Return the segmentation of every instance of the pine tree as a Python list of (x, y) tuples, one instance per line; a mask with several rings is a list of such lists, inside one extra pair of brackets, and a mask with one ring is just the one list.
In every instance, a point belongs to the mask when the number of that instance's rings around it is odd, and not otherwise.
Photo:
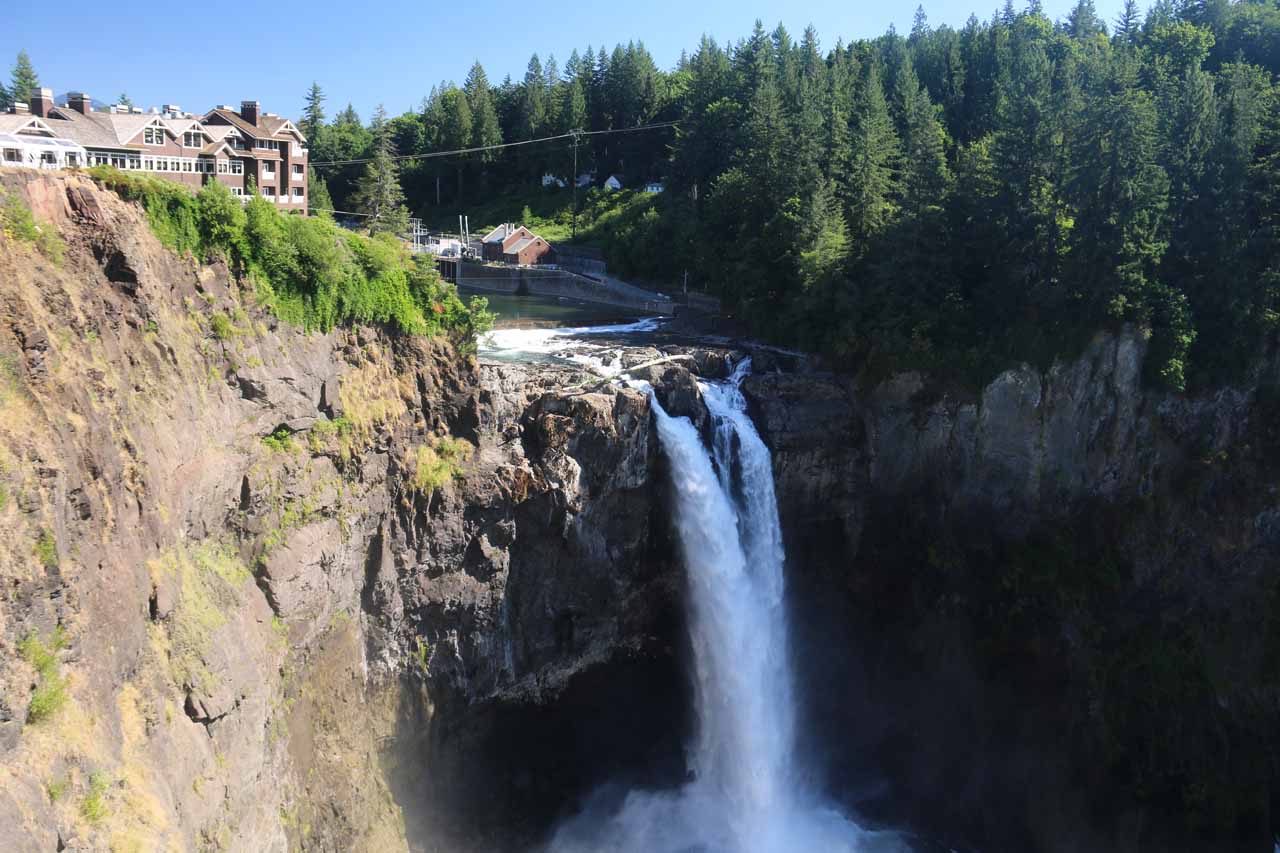
[(904, 131), (902, 135), (902, 162), (900, 196), (903, 215), (918, 221), (936, 217), (940, 214), (948, 193), (951, 180), (946, 151), (946, 133), (939, 119), (939, 109), (931, 100), (928, 92), (916, 79), (914, 74), (908, 71), (899, 77), (898, 94), (904, 118)]
[(1162, 220), (1167, 204), (1168, 178), (1158, 163), (1157, 111), (1152, 95), (1138, 87), (1135, 65), (1122, 58), (1110, 64), (1103, 90), (1090, 100), (1080, 136), (1070, 188), (1077, 213), (1071, 238), (1070, 277), (1084, 303), (1094, 306), (1093, 316), (1127, 319), (1156, 325), (1160, 332), (1151, 349), (1160, 375), (1173, 387), (1182, 387), (1185, 353), (1190, 341), (1185, 323), (1185, 299), (1170, 292), (1159, 279), (1158, 262), (1164, 250)]
[[(802, 65), (792, 120), (793, 130), (792, 168), (797, 188), (804, 193), (811, 193), (822, 182), (824, 167), (822, 147), (824, 132), (825, 99), (827, 95), (824, 66), (820, 63), (806, 63)], [(802, 57), (808, 55), (808, 47), (802, 53)], [(816, 52), (816, 41), (812, 47)]]
[(1081, 41), (1093, 38), (1097, 34), (1104, 32), (1104, 27), (1101, 20), (1097, 14), (1094, 0), (1078, 0), (1069, 15), (1066, 28), (1068, 33), (1074, 38)]
[(1052, 104), (1052, 65), (1041, 44), (1030, 42), (1016, 45), (1007, 73), (1002, 73), (997, 94), (996, 127), (993, 155), (1001, 186), (996, 212), (1004, 240), (997, 257), (1003, 280), (988, 295), (991, 312), (1004, 317), (996, 322), (1012, 324), (1022, 320), (1035, 290), (1048, 291), (1057, 278), (1059, 261), (1056, 213), (1058, 189), (1052, 181), (1056, 161)]
[(376, 110), (372, 126), (374, 141), (372, 158), (365, 168), (364, 174), (357, 185), (353, 200), (357, 210), (368, 216), (368, 225), (371, 233), (404, 233), (408, 228), (408, 215), (400, 182), (392, 131), (387, 119), (384, 107), (380, 104)]
[(116, 100), (117, 103), (127, 107), (132, 107), (133, 103), (129, 96), (125, 93), (121, 93)]
[(830, 180), (838, 198), (847, 184), (848, 170), (850, 159), (850, 127), (854, 106), (854, 94), (857, 69), (848, 53), (838, 46), (833, 55), (828, 77), (828, 92), (826, 100), (825, 130), (826, 134), (823, 150), (823, 176)]
[(894, 215), (895, 170), (898, 159), (898, 139), (894, 128), (880, 75), (879, 64), (873, 61), (859, 87), (850, 143), (850, 158), (847, 170), (847, 185), (841, 194), (845, 203), (854, 255), (859, 256), (866, 253), (872, 241), (887, 225)]
[(324, 123), (325, 115), (323, 108), (325, 97), (321, 88), (318, 83), (313, 81), (305, 97), (306, 104), (299, 128), (304, 136), (309, 140), (314, 140)]
[[(468, 74), (464, 87), (471, 114), (471, 124), (472, 132), (470, 142), (472, 148), (502, 144), (502, 133), (487, 76), (480, 62), (475, 62)], [(484, 151), (478, 155), (482, 162), (492, 162), (498, 155), (498, 151)]]
[(335, 118), (335, 125), (360, 125), (360, 119), (352, 104), (350, 102)]
[(848, 230), (831, 182), (823, 180), (811, 197), (805, 228), (802, 232), (802, 247), (799, 253), (798, 263), (801, 289), (808, 291), (823, 291), (829, 288), (842, 272), (848, 258), (849, 246)]
[(535, 53), (530, 59), (521, 89), (521, 101), (519, 130), (522, 139), (532, 139), (537, 137), (544, 127), (546, 117), (545, 108), (545, 82), (539, 56)]
[(560, 108), (561, 126), (566, 131), (585, 129), (588, 120), (586, 100), (581, 81), (577, 76), (564, 83)]
[(1267, 95), (1255, 158), (1250, 168), (1248, 196), (1252, 213), (1249, 221), (1251, 237), (1247, 248), (1249, 260), (1247, 280), (1252, 282), (1250, 301), (1251, 326), (1255, 332), (1273, 333), (1280, 328), (1280, 87), (1273, 87)]
[(781, 97), (773, 73), (765, 73), (760, 79), (758, 88), (749, 105), (743, 167), (755, 184), (766, 208), (775, 208), (785, 199), (787, 190), (784, 163), (784, 148), (788, 135)]
[(545, 88), (543, 100), (545, 116), (544, 124), (547, 129), (556, 132), (562, 130), (560, 111), (560, 99), (561, 75), (554, 54), (550, 54), (544, 66), (543, 73), (545, 84)]
[(34, 92), (40, 86), (39, 81), (26, 50), (19, 50), (11, 76), (11, 82), (8, 90), (10, 102), (29, 102)]
[(1141, 22), (1137, 4), (1137, 0), (1125, 0), (1123, 8), (1115, 22), (1114, 37), (1118, 43), (1129, 44), (1135, 44), (1141, 33)]
[(309, 213), (326, 219), (332, 218), (334, 207), (325, 179), (317, 174), (314, 168), (308, 170), (308, 197)]

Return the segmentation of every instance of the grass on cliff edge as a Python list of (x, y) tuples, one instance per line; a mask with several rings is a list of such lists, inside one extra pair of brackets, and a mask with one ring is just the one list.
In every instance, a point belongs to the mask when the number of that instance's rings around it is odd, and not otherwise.
[(41, 253), (56, 265), (61, 263), (65, 248), (64, 243), (54, 227), (48, 224), (42, 225), (37, 222), (32, 212), (20, 198), (0, 188), (0, 236), (34, 245)]
[(140, 202), (157, 237), (169, 248), (205, 259), (224, 256), (238, 273), (252, 281), (258, 301), (285, 321), (313, 330), (327, 330), (341, 323), (354, 322), (386, 324), (410, 334), (455, 336), (468, 348), (493, 325), (486, 299), (475, 297), (465, 305), (453, 286), (443, 281), (430, 260), (419, 264), (399, 241), (388, 235), (368, 237), (343, 230), (327, 218), (287, 215), (256, 193), (246, 205), (215, 181), (194, 193), (184, 186), (145, 175), (128, 174), (104, 165), (88, 170), (93, 178), (125, 199)]

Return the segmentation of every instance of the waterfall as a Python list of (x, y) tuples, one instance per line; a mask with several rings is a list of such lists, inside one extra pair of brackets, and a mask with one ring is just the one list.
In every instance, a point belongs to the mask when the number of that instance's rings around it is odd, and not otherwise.
[(786, 851), (852, 851), (903, 849), (894, 836), (864, 831), (808, 791), (802, 768), (796, 767), (795, 703), (789, 657), (784, 592), (784, 553), (769, 452), (749, 417), (739, 385), (751, 368), (747, 359), (725, 383), (702, 383), (701, 388), (713, 425), (710, 451), (689, 419), (670, 417), (651, 394), (659, 441), (669, 461), (674, 494), (673, 517), (688, 578), (688, 605), (698, 730), (688, 756), (691, 781), (675, 792), (632, 791), (611, 814), (586, 813), (560, 827), (549, 848), (564, 853), (593, 850), (722, 853), (782, 853)]

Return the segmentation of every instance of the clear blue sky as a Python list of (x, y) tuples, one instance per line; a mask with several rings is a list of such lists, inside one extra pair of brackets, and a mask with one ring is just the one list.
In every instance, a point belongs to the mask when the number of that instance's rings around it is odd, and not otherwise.
[[(412, 2), (354, 3), (349, 0), (192, 7), (147, 7), (147, 11), (131, 11), (126, 4), (68, 0), (54, 5), (14, 0), (0, 29), (0, 78), (7, 82), (14, 55), (25, 47), (43, 84), (59, 93), (80, 89), (107, 103), (125, 91), (141, 107), (173, 102), (192, 112), (256, 97), (265, 110), (296, 118), (313, 78), (324, 88), (330, 116), (350, 101), (365, 120), (380, 101), (394, 115), (413, 107), (441, 80), (462, 81), (473, 61), (479, 58), (495, 85), (507, 74), (521, 78), (531, 53), (554, 54), (562, 67), (571, 50), (642, 39), (661, 67), (669, 68), (706, 33), (722, 43), (748, 35), (757, 16), (770, 30), (780, 20), (796, 38), (810, 22), (817, 28), (824, 51), (837, 41), (880, 35), (892, 22), (904, 35), (910, 27), (917, 0), (875, 3), (846, 0), (777, 0), (744, 4), (725, 0), (648, 0), (598, 3), (549, 0), (522, 14), (518, 4)], [(1004, 0), (938, 0), (923, 3), (931, 24), (962, 25), (971, 11), (986, 20)], [(1064, 16), (1075, 0), (1045, 0), (1046, 13), (1055, 20)], [(1099, 15), (1110, 23), (1123, 0), (1096, 0)]]

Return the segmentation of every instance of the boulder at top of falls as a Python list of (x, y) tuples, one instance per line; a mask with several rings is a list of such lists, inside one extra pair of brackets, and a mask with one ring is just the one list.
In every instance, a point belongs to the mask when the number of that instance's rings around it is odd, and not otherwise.
[(673, 417), (688, 417), (699, 430), (705, 426), (708, 418), (707, 410), (694, 374), (682, 364), (668, 361), (629, 370), (628, 375), (634, 378), (646, 381), (653, 387), (655, 395), (665, 411)]

